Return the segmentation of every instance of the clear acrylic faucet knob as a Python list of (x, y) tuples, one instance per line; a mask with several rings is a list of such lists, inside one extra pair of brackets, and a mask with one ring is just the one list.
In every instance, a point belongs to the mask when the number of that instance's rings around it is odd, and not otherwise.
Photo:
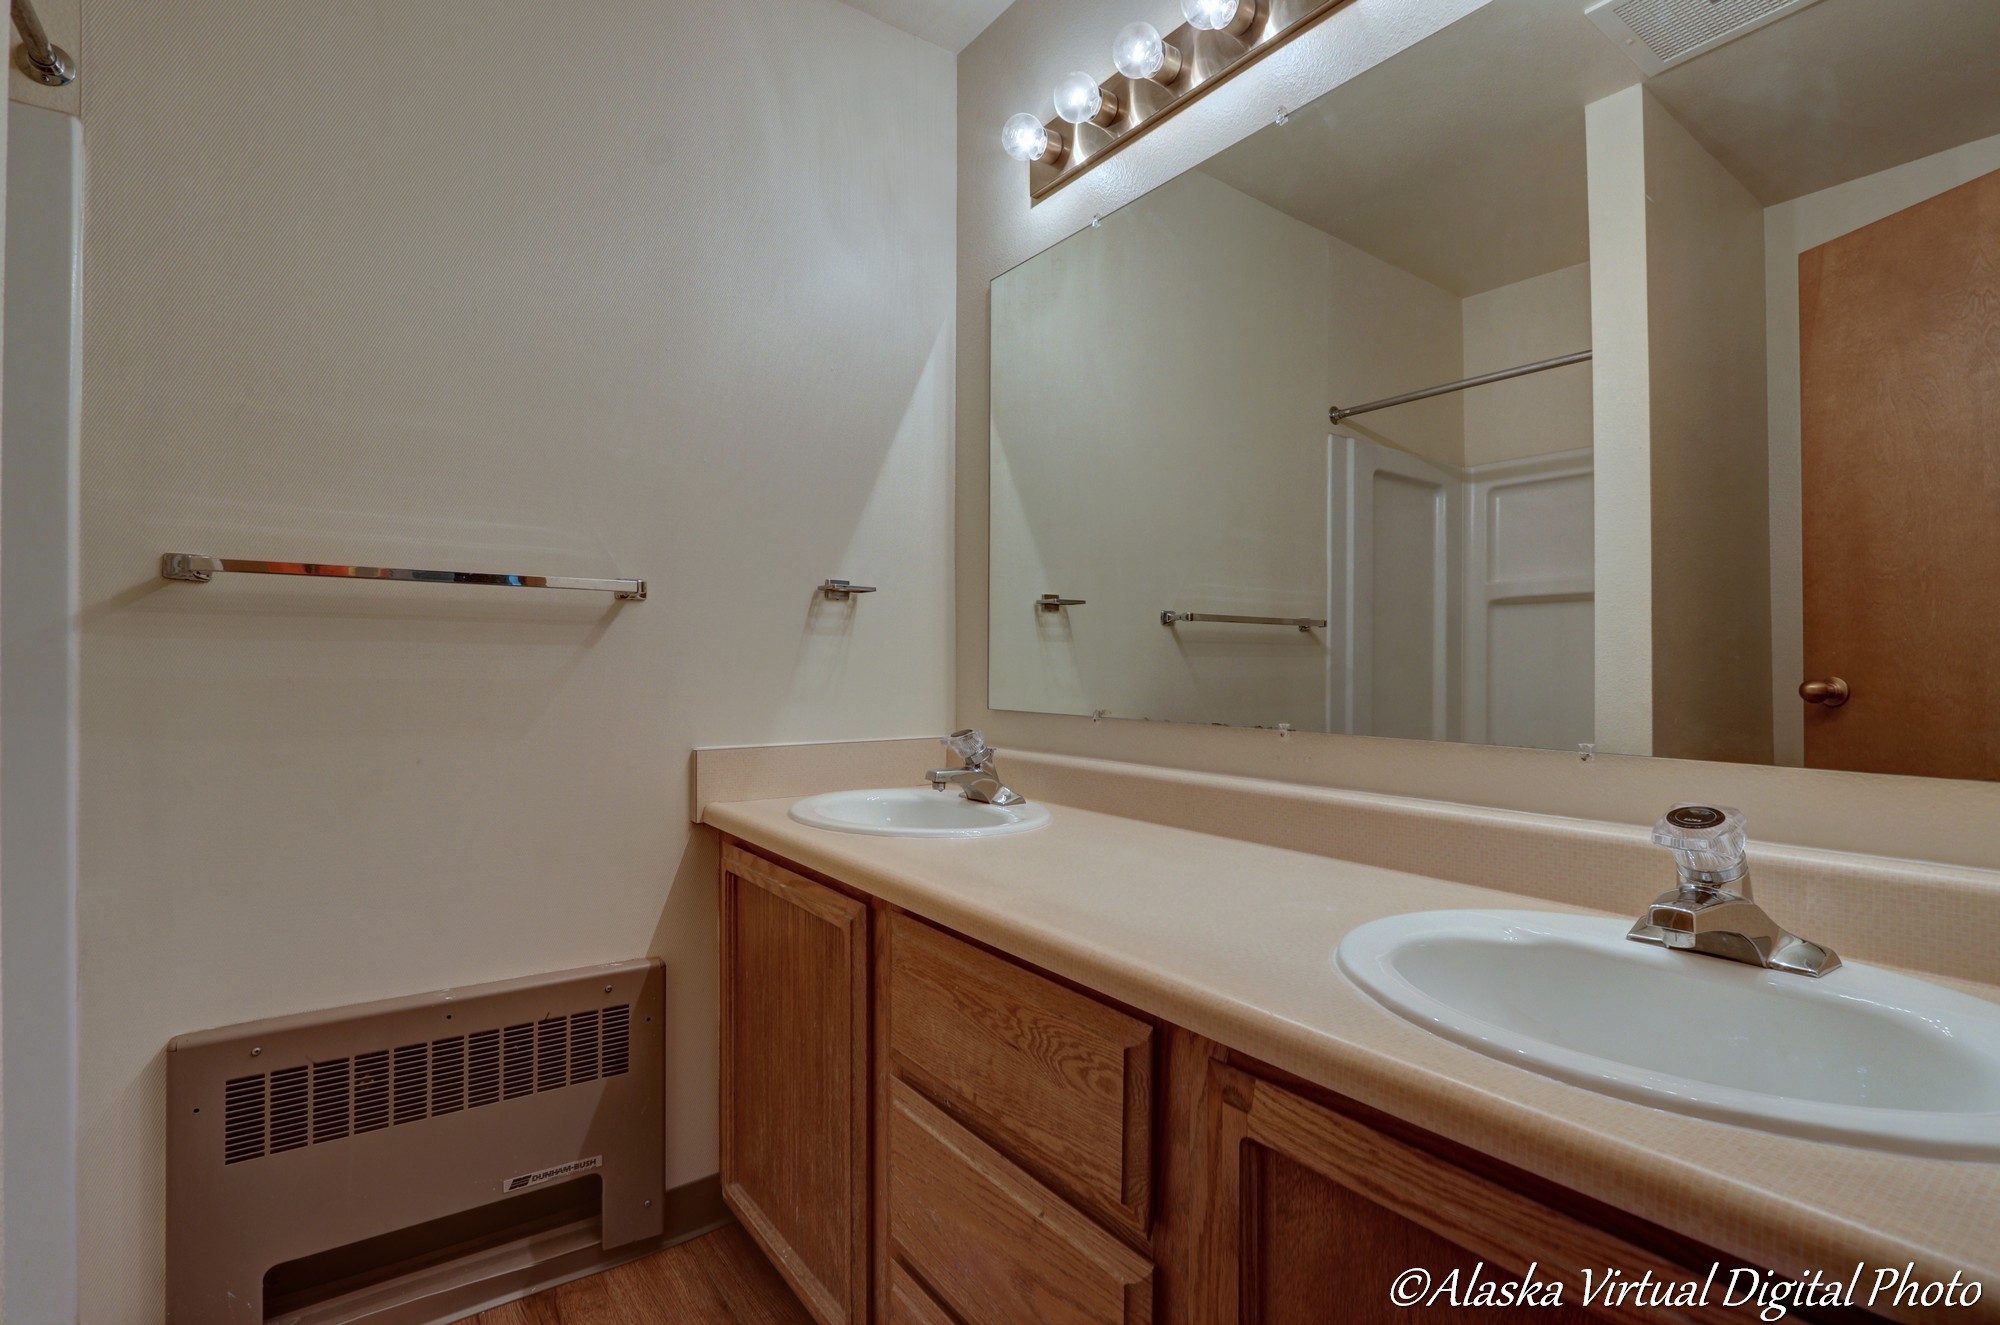
[(1682, 803), (1674, 805), (1655, 827), (1652, 836), (1654, 842), (1674, 852), (1682, 870), (1687, 873), (1703, 876), (1728, 874), (1735, 877), (1746, 859), (1747, 849), (1746, 823), (1742, 812), (1734, 807)]
[(981, 732), (975, 729), (962, 729), (943, 739), (944, 744), (968, 766), (976, 765), (992, 753)]

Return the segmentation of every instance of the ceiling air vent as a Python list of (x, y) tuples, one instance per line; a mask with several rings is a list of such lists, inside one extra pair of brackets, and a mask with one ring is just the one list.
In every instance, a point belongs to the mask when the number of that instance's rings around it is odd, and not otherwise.
[(1812, 4), (1818, 0), (1594, 0), (1584, 12), (1649, 75), (1656, 74), (1716, 48)]

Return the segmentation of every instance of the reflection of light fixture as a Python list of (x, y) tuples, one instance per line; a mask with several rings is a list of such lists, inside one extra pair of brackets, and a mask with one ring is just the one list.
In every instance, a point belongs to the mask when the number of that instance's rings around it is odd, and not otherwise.
[(1182, 11), (1190, 26), (1199, 30), (1222, 31), (1239, 34), (1250, 26), (1258, 11), (1255, 0), (1245, 4), (1240, 0), (1181, 0)]
[(1107, 124), (1115, 120), (1118, 110), (1118, 101), (1114, 94), (1104, 92), (1088, 73), (1078, 71), (1065, 76), (1056, 86), (1053, 98), (1054, 106), (1059, 117), (1072, 124), (1092, 123)]
[[(1007, 155), (1034, 167), (1028, 173), (1029, 202), (1033, 206), (1110, 157), (1112, 153), (1206, 93), (1236, 71), (1272, 53), (1351, 0), (1292, 0), (1278, 8), (1268, 0), (1179, 0), (1187, 23), (1165, 36), (1151, 23), (1136, 20), (1118, 31), (1112, 51), (1116, 72), (1103, 86), (1087, 72), (1071, 72), (1056, 84), (1052, 98), (1059, 120), (1045, 123), (1026, 113), (1008, 118), (1000, 136)], [(1096, 126), (1088, 131), (1066, 129), (1063, 125)], [(1280, 106), (1276, 119), (1282, 125), (1288, 112)]]
[(1157, 30), (1150, 24), (1140, 21), (1129, 25), (1120, 32), (1114, 42), (1114, 65), (1120, 73), (1133, 80), (1151, 80), (1170, 85), (1179, 77), (1183, 63), (1179, 49), (1166, 44)]
[(1060, 162), (1065, 151), (1061, 135), (1052, 133), (1034, 115), (1023, 112), (1010, 117), (1003, 128), (1002, 143), (1008, 155), (1016, 160), (1026, 162), (1046, 160), (1052, 165)]

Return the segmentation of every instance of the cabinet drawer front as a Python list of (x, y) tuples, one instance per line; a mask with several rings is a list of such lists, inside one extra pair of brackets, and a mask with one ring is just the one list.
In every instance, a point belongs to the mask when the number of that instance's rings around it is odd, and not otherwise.
[(1150, 1025), (898, 913), (889, 920), (889, 1049), (899, 1065), (1032, 1171), (1108, 1220), (1145, 1237), (1150, 1215), (1153, 1044)]
[(959, 1125), (904, 1081), (889, 1083), (888, 1226), (891, 1260), (904, 1262), (935, 1290), (935, 1299), (964, 1321), (993, 1325), (1150, 1325), (1152, 1304), (1152, 1265)]

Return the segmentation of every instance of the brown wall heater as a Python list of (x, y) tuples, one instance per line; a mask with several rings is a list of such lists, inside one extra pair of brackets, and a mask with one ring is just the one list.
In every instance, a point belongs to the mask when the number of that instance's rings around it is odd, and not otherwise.
[(662, 970), (658, 961), (635, 961), (237, 1025), (174, 1039), (168, 1050), (168, 1319), (176, 1325), (422, 1325), (451, 1319), (608, 1263), (606, 1252), (659, 1238), (663, 1227)]

